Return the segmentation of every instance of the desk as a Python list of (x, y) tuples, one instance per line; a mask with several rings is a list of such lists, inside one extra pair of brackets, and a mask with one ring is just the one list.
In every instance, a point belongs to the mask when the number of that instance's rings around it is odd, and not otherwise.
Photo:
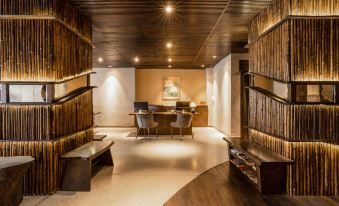
[[(154, 119), (155, 122), (158, 122), (158, 134), (161, 135), (170, 135), (171, 133), (171, 122), (175, 122), (176, 120), (177, 113), (167, 112), (152, 112)], [(183, 129), (183, 134), (186, 135), (192, 135), (192, 124), (190, 128)], [(173, 128), (173, 135), (179, 135), (179, 129)], [(156, 134), (156, 133), (155, 129), (150, 131), (151, 134)], [(134, 115), (139, 114), (136, 112), (133, 112), (128, 115)], [(198, 115), (201, 113), (195, 113), (192, 115)], [(140, 134), (143, 134), (141, 131)]]

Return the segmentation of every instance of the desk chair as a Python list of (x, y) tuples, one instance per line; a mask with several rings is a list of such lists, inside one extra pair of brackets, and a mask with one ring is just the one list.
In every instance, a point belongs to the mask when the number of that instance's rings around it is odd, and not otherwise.
[[(138, 127), (136, 138), (137, 139), (140, 129), (144, 129), (144, 135), (146, 139), (146, 130), (145, 132), (146, 128), (148, 132), (148, 135), (150, 135), (150, 130), (151, 128), (155, 128), (156, 130), (157, 140), (158, 138), (158, 123), (153, 121), (153, 115), (150, 113), (146, 113), (142, 114), (136, 114), (137, 121)], [(151, 138), (148, 139), (151, 140)]]
[[(173, 137), (172, 132), (174, 127), (175, 128), (179, 128), (180, 130), (180, 139), (182, 142), (182, 136), (185, 136), (183, 135), (182, 134), (182, 129), (187, 128), (189, 128), (191, 125), (193, 117), (193, 114), (188, 112), (183, 112), (185, 113), (179, 113), (177, 114), (177, 118), (176, 122), (171, 122), (171, 140)], [(192, 134), (192, 139), (194, 139), (193, 132)]]

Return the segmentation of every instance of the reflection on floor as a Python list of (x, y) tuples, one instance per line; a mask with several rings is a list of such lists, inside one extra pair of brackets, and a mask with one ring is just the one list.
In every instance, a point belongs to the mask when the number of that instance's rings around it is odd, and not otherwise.
[(339, 206), (339, 197), (323, 197), (301, 196), (275, 195), (261, 195), (252, 187), (248, 186), (239, 175), (234, 168), (230, 166), (228, 162), (226, 162), (207, 171), (199, 176), (175, 194), (164, 206), (207, 206), (205, 205), (222, 206)]
[(104, 167), (99, 170), (95, 170), (92, 180), (92, 188), (91, 192), (60, 192), (52, 196), (29, 197), (25, 197), (22, 205), (63, 205), (100, 206), (104, 205), (125, 206), (140, 206), (145, 205), (149, 206), (153, 205), (158, 206), (162, 205), (186, 184), (203, 172), (223, 162), (227, 161), (226, 145), (222, 139), (223, 134), (212, 128), (194, 128), (195, 140), (192, 140), (190, 136), (185, 137), (183, 141), (179, 141), (178, 137), (172, 141), (169, 136), (160, 136), (158, 141), (154, 136), (151, 141), (140, 137), (135, 141), (135, 128), (100, 128), (95, 131), (100, 134), (108, 134), (108, 139), (112, 139), (116, 142), (111, 149), (115, 166), (114, 168), (108, 167)]

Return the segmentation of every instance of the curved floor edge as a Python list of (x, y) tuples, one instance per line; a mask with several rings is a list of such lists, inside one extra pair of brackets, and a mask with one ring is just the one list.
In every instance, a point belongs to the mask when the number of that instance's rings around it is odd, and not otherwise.
[(283, 206), (287, 205), (292, 206), (306, 206), (313, 205), (332, 206), (339, 205), (339, 197), (309, 196), (270, 195), (262, 195), (254, 188), (250, 185), (247, 185), (245, 181), (241, 178), (235, 169), (227, 161), (204, 172), (187, 184), (170, 198), (164, 205), (167, 206), (232, 206)]

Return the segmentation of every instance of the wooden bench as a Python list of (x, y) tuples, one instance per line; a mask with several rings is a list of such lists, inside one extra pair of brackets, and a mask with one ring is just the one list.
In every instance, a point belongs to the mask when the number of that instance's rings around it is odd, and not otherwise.
[(239, 138), (226, 138), (225, 136), (224, 140), (228, 143), (228, 148), (230, 163), (238, 172), (242, 176), (262, 194), (277, 194), (286, 193), (287, 173), (287, 166), (294, 164), (294, 161), (279, 154), (265, 148), (253, 142)]
[(18, 205), (22, 202), (23, 198), (23, 177), (34, 160), (34, 158), (27, 156), (16, 156), (12, 157), (0, 157), (0, 206), (7, 206)]
[(107, 137), (107, 135), (94, 135), (93, 137), (93, 141), (103, 141), (103, 139)]
[(65, 161), (65, 166), (63, 178), (61, 188), (61, 190), (66, 191), (90, 191), (91, 187), (91, 170), (92, 166), (96, 164), (106, 166), (113, 166), (113, 160), (111, 155), (110, 148), (114, 143), (113, 141), (92, 141), (61, 156), (61, 160)]

